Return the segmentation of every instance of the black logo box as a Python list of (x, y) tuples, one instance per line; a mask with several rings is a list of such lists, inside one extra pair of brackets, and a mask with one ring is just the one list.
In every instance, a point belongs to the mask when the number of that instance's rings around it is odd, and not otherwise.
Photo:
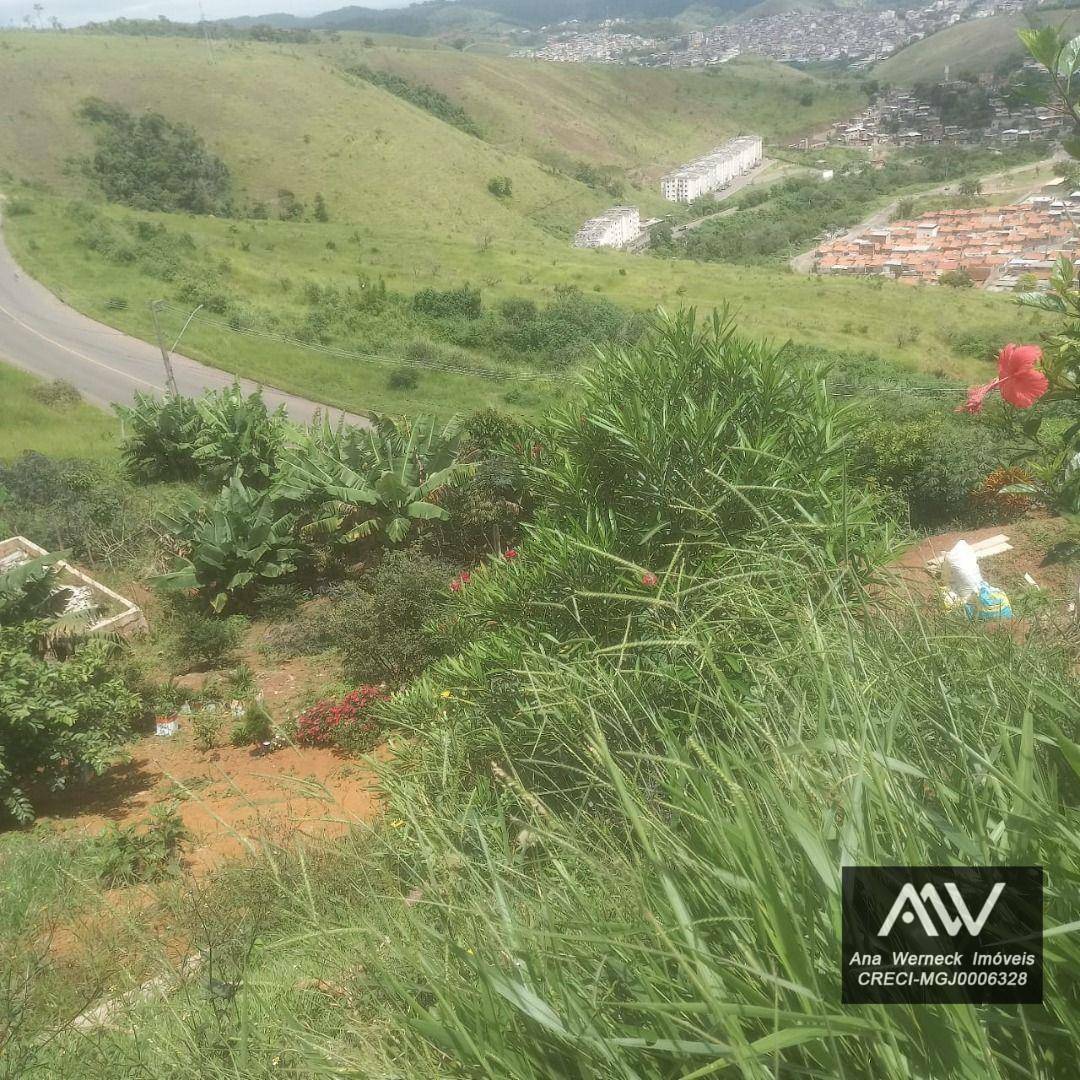
[(1043, 996), (1043, 870), (1039, 866), (973, 867), (848, 866), (842, 869), (842, 1002), (846, 1004), (920, 1004), (943, 1003), (996, 1004), (1039, 1004)]

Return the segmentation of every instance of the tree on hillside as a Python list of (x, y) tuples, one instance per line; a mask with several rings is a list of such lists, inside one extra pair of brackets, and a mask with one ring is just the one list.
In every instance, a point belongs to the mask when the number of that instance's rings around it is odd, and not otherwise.
[(232, 188), (229, 170), (221, 159), (209, 151), (193, 128), (170, 121), (157, 112), (135, 116), (122, 106), (95, 98), (86, 98), (77, 111), (78, 117), (94, 127), (97, 149), (93, 155), (77, 162), (83, 172), (110, 201), (120, 202), (138, 209), (228, 215), (232, 213)]

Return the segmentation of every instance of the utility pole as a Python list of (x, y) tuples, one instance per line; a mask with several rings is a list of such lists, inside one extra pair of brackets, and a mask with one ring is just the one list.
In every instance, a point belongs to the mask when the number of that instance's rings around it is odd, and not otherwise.
[(178, 390), (174, 374), (170, 355), (165, 343), (160, 324), (159, 315), (159, 306), (163, 301), (150, 301), (150, 308), (152, 313), (156, 334), (161, 352), (166, 375), (167, 391), (174, 397), (178, 397)]

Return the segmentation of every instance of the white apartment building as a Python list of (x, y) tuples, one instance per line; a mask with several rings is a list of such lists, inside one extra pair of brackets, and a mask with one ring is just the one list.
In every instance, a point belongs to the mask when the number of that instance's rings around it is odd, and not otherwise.
[(670, 201), (688, 202), (710, 192), (727, 186), (732, 180), (757, 166), (762, 161), (762, 138), (757, 134), (734, 139), (704, 156), (681, 167), (661, 179), (661, 194)]
[(584, 223), (575, 236), (573, 243), (574, 247), (585, 248), (606, 247), (621, 248), (638, 237), (641, 231), (639, 210), (635, 207), (619, 206), (609, 209)]

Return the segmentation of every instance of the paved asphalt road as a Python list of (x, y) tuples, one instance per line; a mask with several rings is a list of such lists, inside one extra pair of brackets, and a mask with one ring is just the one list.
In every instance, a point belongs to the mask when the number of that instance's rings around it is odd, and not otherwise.
[[(166, 377), (159, 348), (93, 320), (67, 306), (17, 266), (0, 234), (0, 360), (47, 379), (62, 378), (74, 384), (88, 400), (103, 406), (130, 403), (135, 391), (163, 395)], [(172, 359), (179, 393), (196, 396), (204, 390), (226, 387), (235, 380), (230, 374), (174, 353)], [(263, 389), (263, 396), (271, 408), (284, 403), (293, 421), (308, 422), (318, 410), (328, 411), (334, 423), (342, 415), (347, 422), (368, 425), (363, 418), (273, 389)], [(241, 386), (249, 393), (257, 388), (257, 384), (240, 379)]]

